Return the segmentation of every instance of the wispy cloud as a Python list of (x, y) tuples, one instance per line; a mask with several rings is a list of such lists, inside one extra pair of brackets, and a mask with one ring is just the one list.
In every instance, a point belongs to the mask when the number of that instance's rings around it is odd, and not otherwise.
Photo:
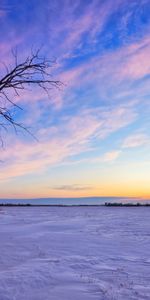
[(6, 15), (6, 11), (1, 9), (0, 10), (0, 18), (4, 17)]
[[(84, 4), (80, 1), (76, 1), (75, 5), (68, 5), (68, 1), (64, 1), (63, 9), (63, 13), (60, 15), (59, 13), (57, 19), (55, 16), (55, 22), (61, 22), (61, 26), (55, 26), (55, 28), (52, 27), (52, 24), (50, 24), (50, 39), (53, 39), (54, 45), (59, 39), (59, 49), (55, 49), (58, 54), (61, 50), (61, 54), (63, 54), (63, 58), (67, 58), (73, 57), (80, 56), (89, 52), (95, 49), (95, 44), (98, 44), (97, 34), (98, 36), (104, 28), (109, 17), (119, 6), (121, 1), (116, 1), (115, 6), (113, 1), (105, 1), (105, 3), (96, 0), (85, 4), (87, 5), (81, 5)], [(85, 47), (86, 44), (89, 47)]]
[(92, 188), (91, 186), (87, 185), (75, 184), (71, 184), (73, 185), (60, 185), (52, 187), (51, 188), (55, 190), (70, 191), (78, 191), (76, 192), (80, 191), (84, 191), (91, 190)]
[(128, 137), (127, 136), (123, 142), (122, 147), (123, 148), (132, 148), (139, 147), (150, 144), (150, 138), (147, 134), (143, 133), (137, 133), (130, 135)]
[[(103, 154), (104, 155), (94, 157), (94, 158), (89, 159), (91, 160), (86, 159), (84, 160), (83, 158), (82, 162), (88, 162), (88, 160), (90, 164), (96, 163), (97, 164), (101, 164), (105, 163), (107, 164), (111, 163), (116, 162), (117, 158), (118, 159), (122, 152), (121, 150), (111, 150), (113, 151), (108, 151)], [(79, 162), (80, 164), (80, 161)]]
[[(7, 148), (5, 151), (1, 151), (1, 159), (5, 162), (2, 166), (2, 174), (1, 179), (24, 175), (36, 172), (39, 170), (43, 171), (51, 165), (56, 165), (68, 160), (68, 158), (84, 152), (92, 151), (93, 146), (93, 142), (96, 139), (101, 140), (113, 133), (133, 122), (134, 122), (136, 116), (133, 111), (128, 109), (119, 108), (109, 111), (104, 111), (100, 110), (99, 113), (95, 109), (89, 110), (86, 109), (76, 116), (66, 117), (59, 126), (54, 129), (52, 127), (39, 132), (39, 139), (42, 142), (36, 143), (37, 142), (31, 143), (18, 142), (12, 145), (11, 148)], [(116, 154), (112, 153), (110, 155), (106, 155), (105, 160), (112, 160)]]
[(116, 160), (119, 156), (121, 152), (120, 150), (116, 150), (109, 152), (105, 153), (105, 154), (102, 159), (103, 162), (112, 162)]

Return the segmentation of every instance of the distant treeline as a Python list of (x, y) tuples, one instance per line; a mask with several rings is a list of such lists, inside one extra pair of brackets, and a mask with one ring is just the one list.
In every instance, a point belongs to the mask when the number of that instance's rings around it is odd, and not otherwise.
[(150, 206), (150, 203), (120, 203), (114, 202), (114, 203), (109, 202), (105, 202), (105, 204), (71, 204), (73, 205), (69, 204), (39, 204), (21, 203), (0, 203), (0, 207), (6, 207), (4, 206), (11, 207), (41, 207), (45, 206), (56, 207), (78, 207), (78, 206), (82, 207), (99, 206), (103, 206), (124, 207), (136, 207)]
[(140, 206), (150, 206), (150, 203), (138, 203), (140, 202), (136, 203), (117, 203), (105, 202), (105, 206), (124, 206), (128, 207), (135, 206), (133, 207), (137, 206), (135, 207)]
[(0, 206), (33, 206), (30, 204), (16, 203), (17, 204), (13, 203), (0, 203)]

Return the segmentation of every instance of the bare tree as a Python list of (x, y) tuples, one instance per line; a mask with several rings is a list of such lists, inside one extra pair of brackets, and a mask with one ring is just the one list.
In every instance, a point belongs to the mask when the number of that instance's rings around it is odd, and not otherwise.
[(12, 106), (22, 110), (22, 108), (16, 104), (14, 98), (12, 100), (10, 95), (10, 91), (13, 91), (15, 96), (20, 96), (20, 92), (27, 89), (29, 87), (37, 86), (43, 89), (49, 96), (49, 90), (55, 87), (59, 88), (62, 84), (61, 82), (56, 80), (52, 80), (51, 73), (49, 72), (51, 67), (55, 64), (54, 60), (52, 61), (40, 55), (40, 50), (39, 50), (33, 53), (33, 51), (23, 62), (18, 62), (18, 56), (16, 52), (13, 52), (14, 62), (14, 66), (11, 68), (3, 64), (5, 68), (5, 74), (0, 80), (0, 129), (4, 128), (6, 131), (9, 125), (14, 126), (15, 132), (19, 128), (23, 129), (29, 132), (27, 128), (22, 124), (17, 122), (14, 118), (12, 114)]

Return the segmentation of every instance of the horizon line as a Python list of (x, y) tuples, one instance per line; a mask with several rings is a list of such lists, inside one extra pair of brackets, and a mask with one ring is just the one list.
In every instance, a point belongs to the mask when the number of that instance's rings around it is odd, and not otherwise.
[(92, 199), (90, 198), (99, 199), (122, 199), (141, 200), (150, 200), (150, 197), (134, 196), (84, 196), (72, 197), (66, 196), (68, 197), (61, 196), (63, 197), (54, 197), (50, 196), (52, 197), (20, 197), (14, 198), (6, 197), (8, 198), (2, 197), (0, 197), (0, 201), (3, 200), (40, 200), (44, 199), (42, 200), (60, 199), (65, 200), (63, 199), (69, 200), (74, 199), (72, 200), (79, 199)]

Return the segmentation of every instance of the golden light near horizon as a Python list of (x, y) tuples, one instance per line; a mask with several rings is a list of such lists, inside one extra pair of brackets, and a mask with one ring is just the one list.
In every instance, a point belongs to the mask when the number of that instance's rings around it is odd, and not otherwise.
[(150, 199), (150, 186), (149, 182), (150, 174), (150, 108), (149, 104), (150, 86), (150, 37), (149, 33), (150, 17), (150, 3), (146, 1), (134, 1), (133, 5), (128, 1), (93, 1), (77, 1), (76, 5), (64, 0), (62, 4), (56, 0), (55, 5), (49, 0), (45, 2), (31, 0), (30, 3), (21, 3), (8, 1), (7, 6), (0, 4), (0, 15), (2, 35), (0, 44), (1, 58), (1, 79), (6, 71), (5, 64), (12, 68), (14, 61), (11, 50), (17, 48), (18, 61), (22, 61), (27, 58), (32, 49), (40, 49), (42, 55), (49, 59), (57, 58), (57, 62), (50, 70), (54, 78), (61, 81), (65, 84), (59, 89), (51, 88), (49, 96), (39, 88), (21, 90), (20, 96), (9, 94), (17, 105), (23, 109), (12, 108), (8, 103), (8, 111), (12, 112), (16, 122), (21, 122), (25, 128), (29, 128), (38, 141), (24, 131), (16, 135), (12, 128), (6, 132), (1, 126), (1, 136), (5, 146), (0, 148), (1, 155), (0, 172), (0, 198), (77, 197), (136, 197), (140, 199)]

